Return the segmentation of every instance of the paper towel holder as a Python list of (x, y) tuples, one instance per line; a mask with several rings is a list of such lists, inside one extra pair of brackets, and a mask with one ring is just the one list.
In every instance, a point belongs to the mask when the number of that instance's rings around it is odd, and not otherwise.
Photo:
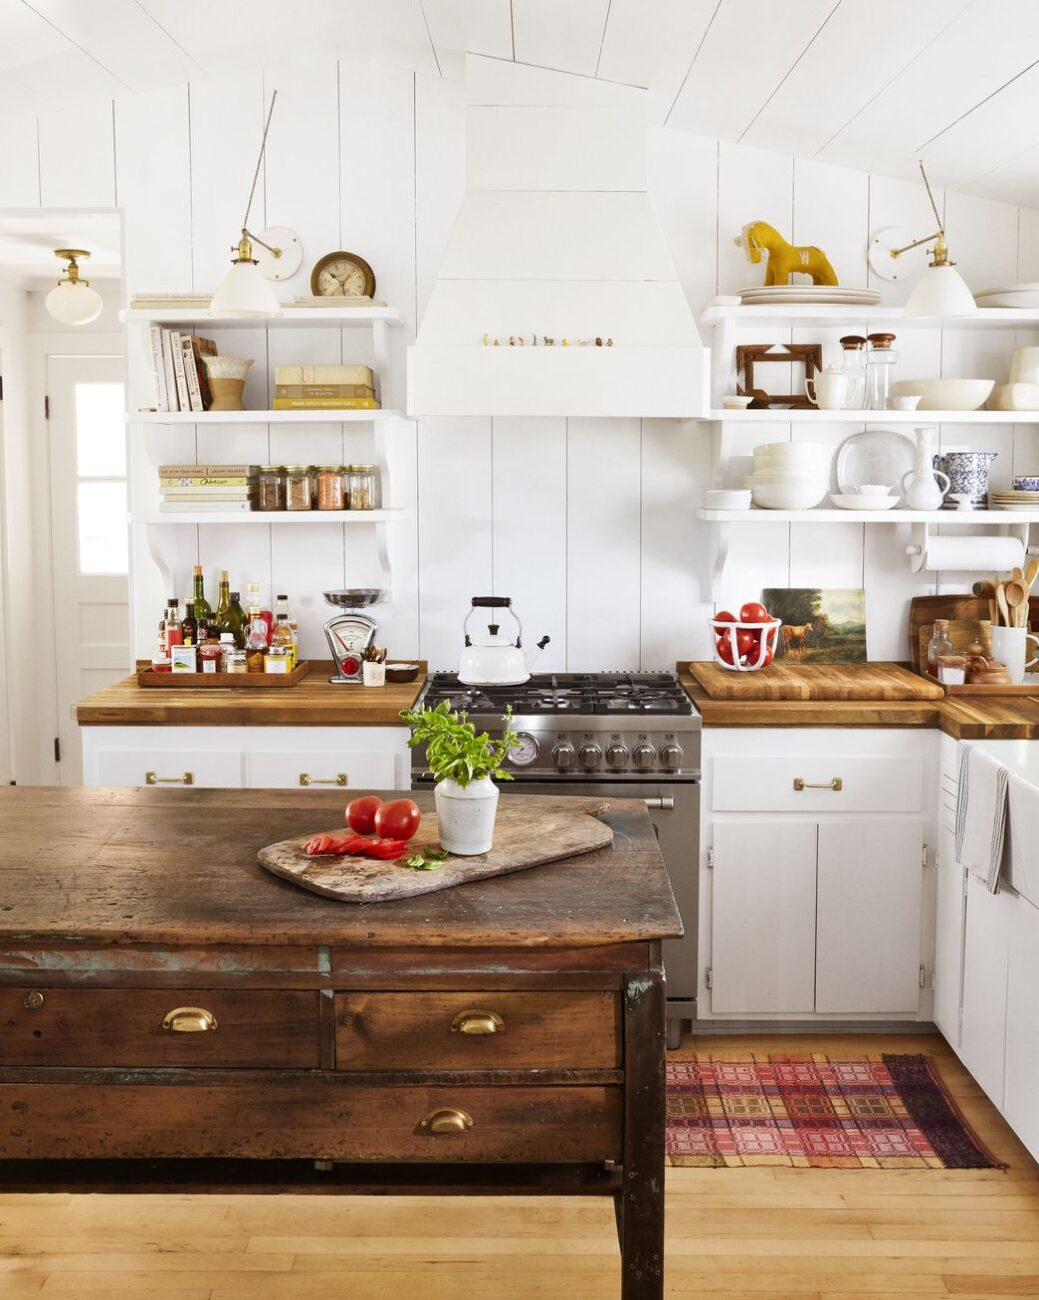
[[(917, 573), (923, 570), (927, 552), (931, 524), (924, 522), (915, 522), (910, 525), (911, 529), (911, 540), (904, 550), (910, 559), (911, 572)], [(1003, 535), (1018, 538), (1021, 542), (1025, 556), (1039, 554), (1039, 546), (1029, 546), (1029, 522), (1008, 522), (998, 526), (1004, 530)], [(955, 523), (966, 522), (962, 516), (958, 519), (954, 517), (958, 512), (949, 511), (950, 518), (941, 522)]]

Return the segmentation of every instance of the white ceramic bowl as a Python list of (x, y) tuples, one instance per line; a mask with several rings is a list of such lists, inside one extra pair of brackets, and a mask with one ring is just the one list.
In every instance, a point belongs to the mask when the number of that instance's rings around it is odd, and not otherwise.
[(747, 486), (763, 483), (790, 484), (814, 484), (819, 482), (829, 485), (829, 474), (827, 470), (821, 468), (792, 471), (756, 469), (744, 479)]
[(708, 509), (726, 510), (749, 509), (752, 503), (752, 494), (750, 490), (735, 489), (731, 490), (717, 489), (706, 491), (704, 501), (704, 507)]
[(822, 481), (814, 483), (786, 484), (755, 484), (752, 489), (754, 505), (766, 509), (789, 510), (806, 510), (817, 506), (827, 495), (828, 483)]
[(828, 445), (810, 442), (787, 442), (760, 444), (753, 449), (755, 458), (764, 457), (809, 457), (831, 459), (834, 449)]
[(830, 501), (839, 508), (850, 510), (866, 510), (879, 511), (888, 510), (898, 505), (900, 498), (893, 496), (866, 496), (859, 494), (844, 495), (838, 494), (830, 494)]
[(893, 385), (894, 396), (920, 396), (919, 410), (976, 410), (983, 406), (993, 390), (994, 380), (930, 378), (932, 379), (900, 380)]

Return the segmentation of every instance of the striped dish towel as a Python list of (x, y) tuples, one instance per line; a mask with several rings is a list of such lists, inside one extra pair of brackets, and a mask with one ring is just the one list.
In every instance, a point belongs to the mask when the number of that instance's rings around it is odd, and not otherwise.
[(1007, 825), (1009, 772), (1005, 766), (985, 752), (961, 740), (958, 747), (958, 777), (955, 834), (955, 849), (957, 861), (973, 875), (984, 881), (990, 893), (998, 891)]

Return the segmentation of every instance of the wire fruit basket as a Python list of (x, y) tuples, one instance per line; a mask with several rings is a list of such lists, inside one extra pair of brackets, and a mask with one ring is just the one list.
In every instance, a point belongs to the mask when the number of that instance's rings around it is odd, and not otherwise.
[(765, 622), (740, 622), (727, 620), (709, 619), (709, 623), (714, 634), (714, 661), (727, 670), (743, 672), (757, 671), (770, 665), (775, 657), (782, 620), (776, 619)]

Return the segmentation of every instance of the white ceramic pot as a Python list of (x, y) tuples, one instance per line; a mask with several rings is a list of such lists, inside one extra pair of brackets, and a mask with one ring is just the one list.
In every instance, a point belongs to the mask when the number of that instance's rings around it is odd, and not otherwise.
[(820, 409), (843, 409), (850, 405), (851, 385), (849, 376), (839, 368), (828, 368), (805, 380), (805, 395)]
[(499, 793), (498, 788), (490, 777), (483, 777), (463, 787), (451, 779), (441, 780), (434, 788), (435, 801), (440, 830), (440, 846), (450, 853), (463, 856), (473, 856), (486, 853), (491, 850)]
[(1018, 685), (1023, 684), (1026, 671), (1032, 669), (1039, 661), (1039, 654), (1026, 662), (1027, 642), (1033, 642), (1039, 647), (1039, 638), (1022, 627), (1014, 627), (992, 626), (991, 631), (992, 656), (1007, 667), (1012, 683)]

